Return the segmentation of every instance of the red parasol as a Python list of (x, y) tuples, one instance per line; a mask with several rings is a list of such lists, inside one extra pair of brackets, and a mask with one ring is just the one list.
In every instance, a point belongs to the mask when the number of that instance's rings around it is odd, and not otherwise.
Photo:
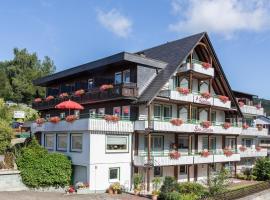
[(68, 109), (69, 111), (72, 110), (83, 110), (84, 108), (83, 106), (76, 102), (69, 100), (67, 101), (65, 101), (60, 103), (55, 106), (55, 108), (59, 109), (66, 110)]

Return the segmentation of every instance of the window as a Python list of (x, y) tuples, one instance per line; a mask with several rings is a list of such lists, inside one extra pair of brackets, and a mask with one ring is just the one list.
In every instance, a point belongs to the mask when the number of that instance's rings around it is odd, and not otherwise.
[(57, 134), (57, 150), (64, 151), (68, 150), (67, 149), (67, 134)]
[(50, 150), (54, 150), (54, 134), (45, 134), (44, 139), (45, 140), (44, 143), (46, 149)]
[(120, 116), (121, 112), (121, 107), (114, 107), (113, 110), (113, 115)]
[(163, 175), (162, 170), (163, 172), (162, 168), (163, 167), (156, 167), (158, 166), (154, 167), (154, 177), (162, 177), (162, 173)]
[(76, 152), (81, 152), (82, 150), (82, 134), (71, 134), (71, 151)]
[(161, 105), (155, 104), (154, 107), (154, 119), (156, 119), (161, 120), (161, 114), (162, 116), (161, 111)]
[(50, 114), (46, 114), (45, 116), (45, 120), (46, 118), (47, 120), (50, 118)]
[(216, 121), (216, 111), (212, 111), (211, 114), (211, 119), (214, 124)]
[(180, 175), (184, 175), (187, 174), (187, 169), (186, 165), (180, 165), (179, 170)]
[(188, 137), (179, 137), (178, 139), (179, 149), (188, 149)]
[(107, 135), (106, 138), (106, 152), (128, 152), (128, 136), (121, 136)]
[(109, 168), (109, 182), (116, 182), (120, 181), (120, 168)]
[(105, 114), (105, 108), (99, 108), (98, 111), (98, 115), (100, 116), (104, 116)]
[(63, 119), (65, 118), (65, 112), (61, 112), (63, 113), (60, 113), (60, 118)]
[(251, 148), (252, 144), (253, 144), (252, 139), (242, 139), (242, 145), (246, 147)]
[[(214, 137), (210, 137), (210, 146), (209, 150), (216, 150), (216, 138)], [(208, 137), (203, 137), (203, 149), (208, 149)]]
[(225, 143), (226, 143), (226, 147), (231, 148), (229, 149), (234, 149), (235, 147), (235, 138), (226, 138)]
[(116, 72), (115, 75), (115, 84), (121, 84), (122, 82), (122, 73), (120, 72)]
[(94, 79), (88, 79), (88, 89), (90, 89), (94, 88)]
[(172, 115), (171, 108), (171, 106), (165, 105), (163, 107), (163, 116), (164, 120), (168, 120), (171, 119)]
[(96, 113), (96, 109), (90, 109), (89, 111), (90, 117), (95, 117)]
[[(154, 153), (163, 153), (161, 152), (165, 149), (164, 148), (163, 136), (155, 136), (157, 135), (151, 137), (151, 147), (153, 152), (154, 150)], [(145, 137), (145, 148), (146, 152), (148, 148), (148, 139), (149, 138)]]
[(130, 70), (127, 70), (123, 71), (123, 82), (126, 83), (130, 83)]
[(122, 109), (122, 115), (125, 119), (129, 119), (130, 117), (130, 106), (123, 106)]
[(196, 107), (192, 107), (192, 117), (191, 115), (192, 120), (198, 120), (198, 108)]
[(77, 117), (81, 116), (80, 115), (80, 110), (74, 110), (74, 115)]

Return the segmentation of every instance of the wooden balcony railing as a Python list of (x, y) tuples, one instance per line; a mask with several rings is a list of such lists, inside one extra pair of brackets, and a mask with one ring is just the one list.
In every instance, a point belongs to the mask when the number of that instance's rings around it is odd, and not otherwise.
[(138, 89), (136, 83), (131, 83), (127, 84), (124, 84), (114, 85), (114, 87), (105, 91), (101, 91), (100, 88), (94, 88), (87, 90), (85, 94), (81, 96), (77, 96), (73, 94), (75, 93), (69, 94), (69, 97), (65, 98), (61, 98), (57, 97), (49, 101), (42, 100), (44, 101), (37, 103), (33, 103), (32, 106), (35, 109), (39, 110), (43, 110), (52, 108), (59, 103), (68, 99), (69, 99), (81, 104), (85, 104), (97, 101), (108, 100), (114, 99), (117, 98), (136, 98), (138, 95)]

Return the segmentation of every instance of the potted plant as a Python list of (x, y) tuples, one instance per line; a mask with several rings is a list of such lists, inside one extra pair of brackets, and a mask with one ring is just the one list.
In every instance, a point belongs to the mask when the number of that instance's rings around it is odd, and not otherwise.
[(202, 67), (205, 69), (209, 69), (211, 66), (211, 64), (206, 62), (202, 62)]
[(71, 194), (75, 193), (75, 189), (74, 186), (70, 186), (66, 189), (66, 193)]
[(232, 149), (227, 148), (226, 147), (223, 151), (224, 155), (227, 155), (225, 156), (229, 157), (234, 154), (233, 153), (231, 150)]
[(121, 189), (121, 186), (119, 182), (115, 182), (117, 183), (113, 183), (111, 186), (112, 190), (113, 190), (114, 194), (118, 194)]
[(209, 121), (203, 121), (202, 123), (201, 121), (201, 126), (204, 128), (209, 128), (211, 126), (211, 122)]
[(201, 157), (208, 157), (210, 154), (211, 153), (207, 150), (204, 150), (200, 153)]
[(134, 189), (134, 193), (135, 195), (139, 195), (140, 191), (141, 191), (142, 187), (143, 178), (141, 174), (134, 174), (133, 181)]
[(188, 88), (177, 88), (177, 91), (182, 94), (185, 95), (189, 94), (190, 92)]
[(75, 91), (74, 95), (75, 93), (75, 96), (81, 96), (85, 94), (85, 91), (82, 89), (78, 89), (80, 90)]
[(259, 146), (254, 147), (256, 148), (256, 151), (261, 151), (262, 148)]
[(114, 194), (114, 192), (111, 186), (107, 189), (107, 191), (110, 195)]
[(52, 123), (58, 123), (61, 119), (57, 116), (53, 117), (52, 117), (48, 120)]
[(70, 123), (74, 122), (77, 118), (77, 116), (75, 115), (68, 115), (65, 119), (66, 121)]
[(159, 191), (161, 183), (161, 178), (157, 177), (152, 180), (153, 187), (152, 196), (152, 200), (157, 200), (158, 197), (160, 193), (160, 189)]
[(120, 120), (120, 117), (116, 115), (105, 115), (104, 118), (106, 121), (112, 122), (116, 122)]
[(227, 122), (226, 122), (222, 125), (224, 129), (229, 129), (231, 127), (231, 123)]
[(170, 122), (172, 125), (177, 126), (181, 126), (183, 124), (183, 120), (179, 118), (174, 118), (176, 119), (172, 119)]
[(238, 149), (242, 152), (246, 151), (246, 147), (244, 146), (242, 146)]
[(110, 89), (113, 89), (114, 88), (112, 84), (104, 84), (100, 86), (100, 90), (101, 92), (106, 91)]
[(224, 103), (224, 104), (228, 102), (227, 101), (230, 99), (226, 96), (219, 95), (221, 96), (218, 97), (220, 101)]
[(246, 123), (245, 122), (242, 126), (243, 129), (248, 129), (249, 127), (250, 126)]
[(47, 96), (45, 100), (45, 101), (49, 102), (47, 101), (50, 101), (54, 99), (54, 96), (50, 96), (52, 95), (48, 96)]
[(34, 101), (34, 103), (38, 103), (42, 102), (42, 99), (40, 98), (35, 98)]
[(62, 93), (58, 96), (62, 99), (68, 97), (68, 93), (64, 92), (65, 93)]
[(181, 156), (180, 152), (179, 152), (175, 150), (173, 150), (173, 151), (169, 153), (169, 157), (172, 159), (175, 159), (176, 160), (180, 158)]
[(211, 95), (209, 92), (202, 92), (201, 95), (203, 98), (208, 99), (212, 96)]

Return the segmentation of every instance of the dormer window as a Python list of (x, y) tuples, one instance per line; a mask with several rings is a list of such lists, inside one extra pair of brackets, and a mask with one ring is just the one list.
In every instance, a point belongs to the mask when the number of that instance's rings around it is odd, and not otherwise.
[(121, 84), (122, 82), (122, 72), (116, 72), (115, 75), (115, 82), (114, 80), (115, 84)]

